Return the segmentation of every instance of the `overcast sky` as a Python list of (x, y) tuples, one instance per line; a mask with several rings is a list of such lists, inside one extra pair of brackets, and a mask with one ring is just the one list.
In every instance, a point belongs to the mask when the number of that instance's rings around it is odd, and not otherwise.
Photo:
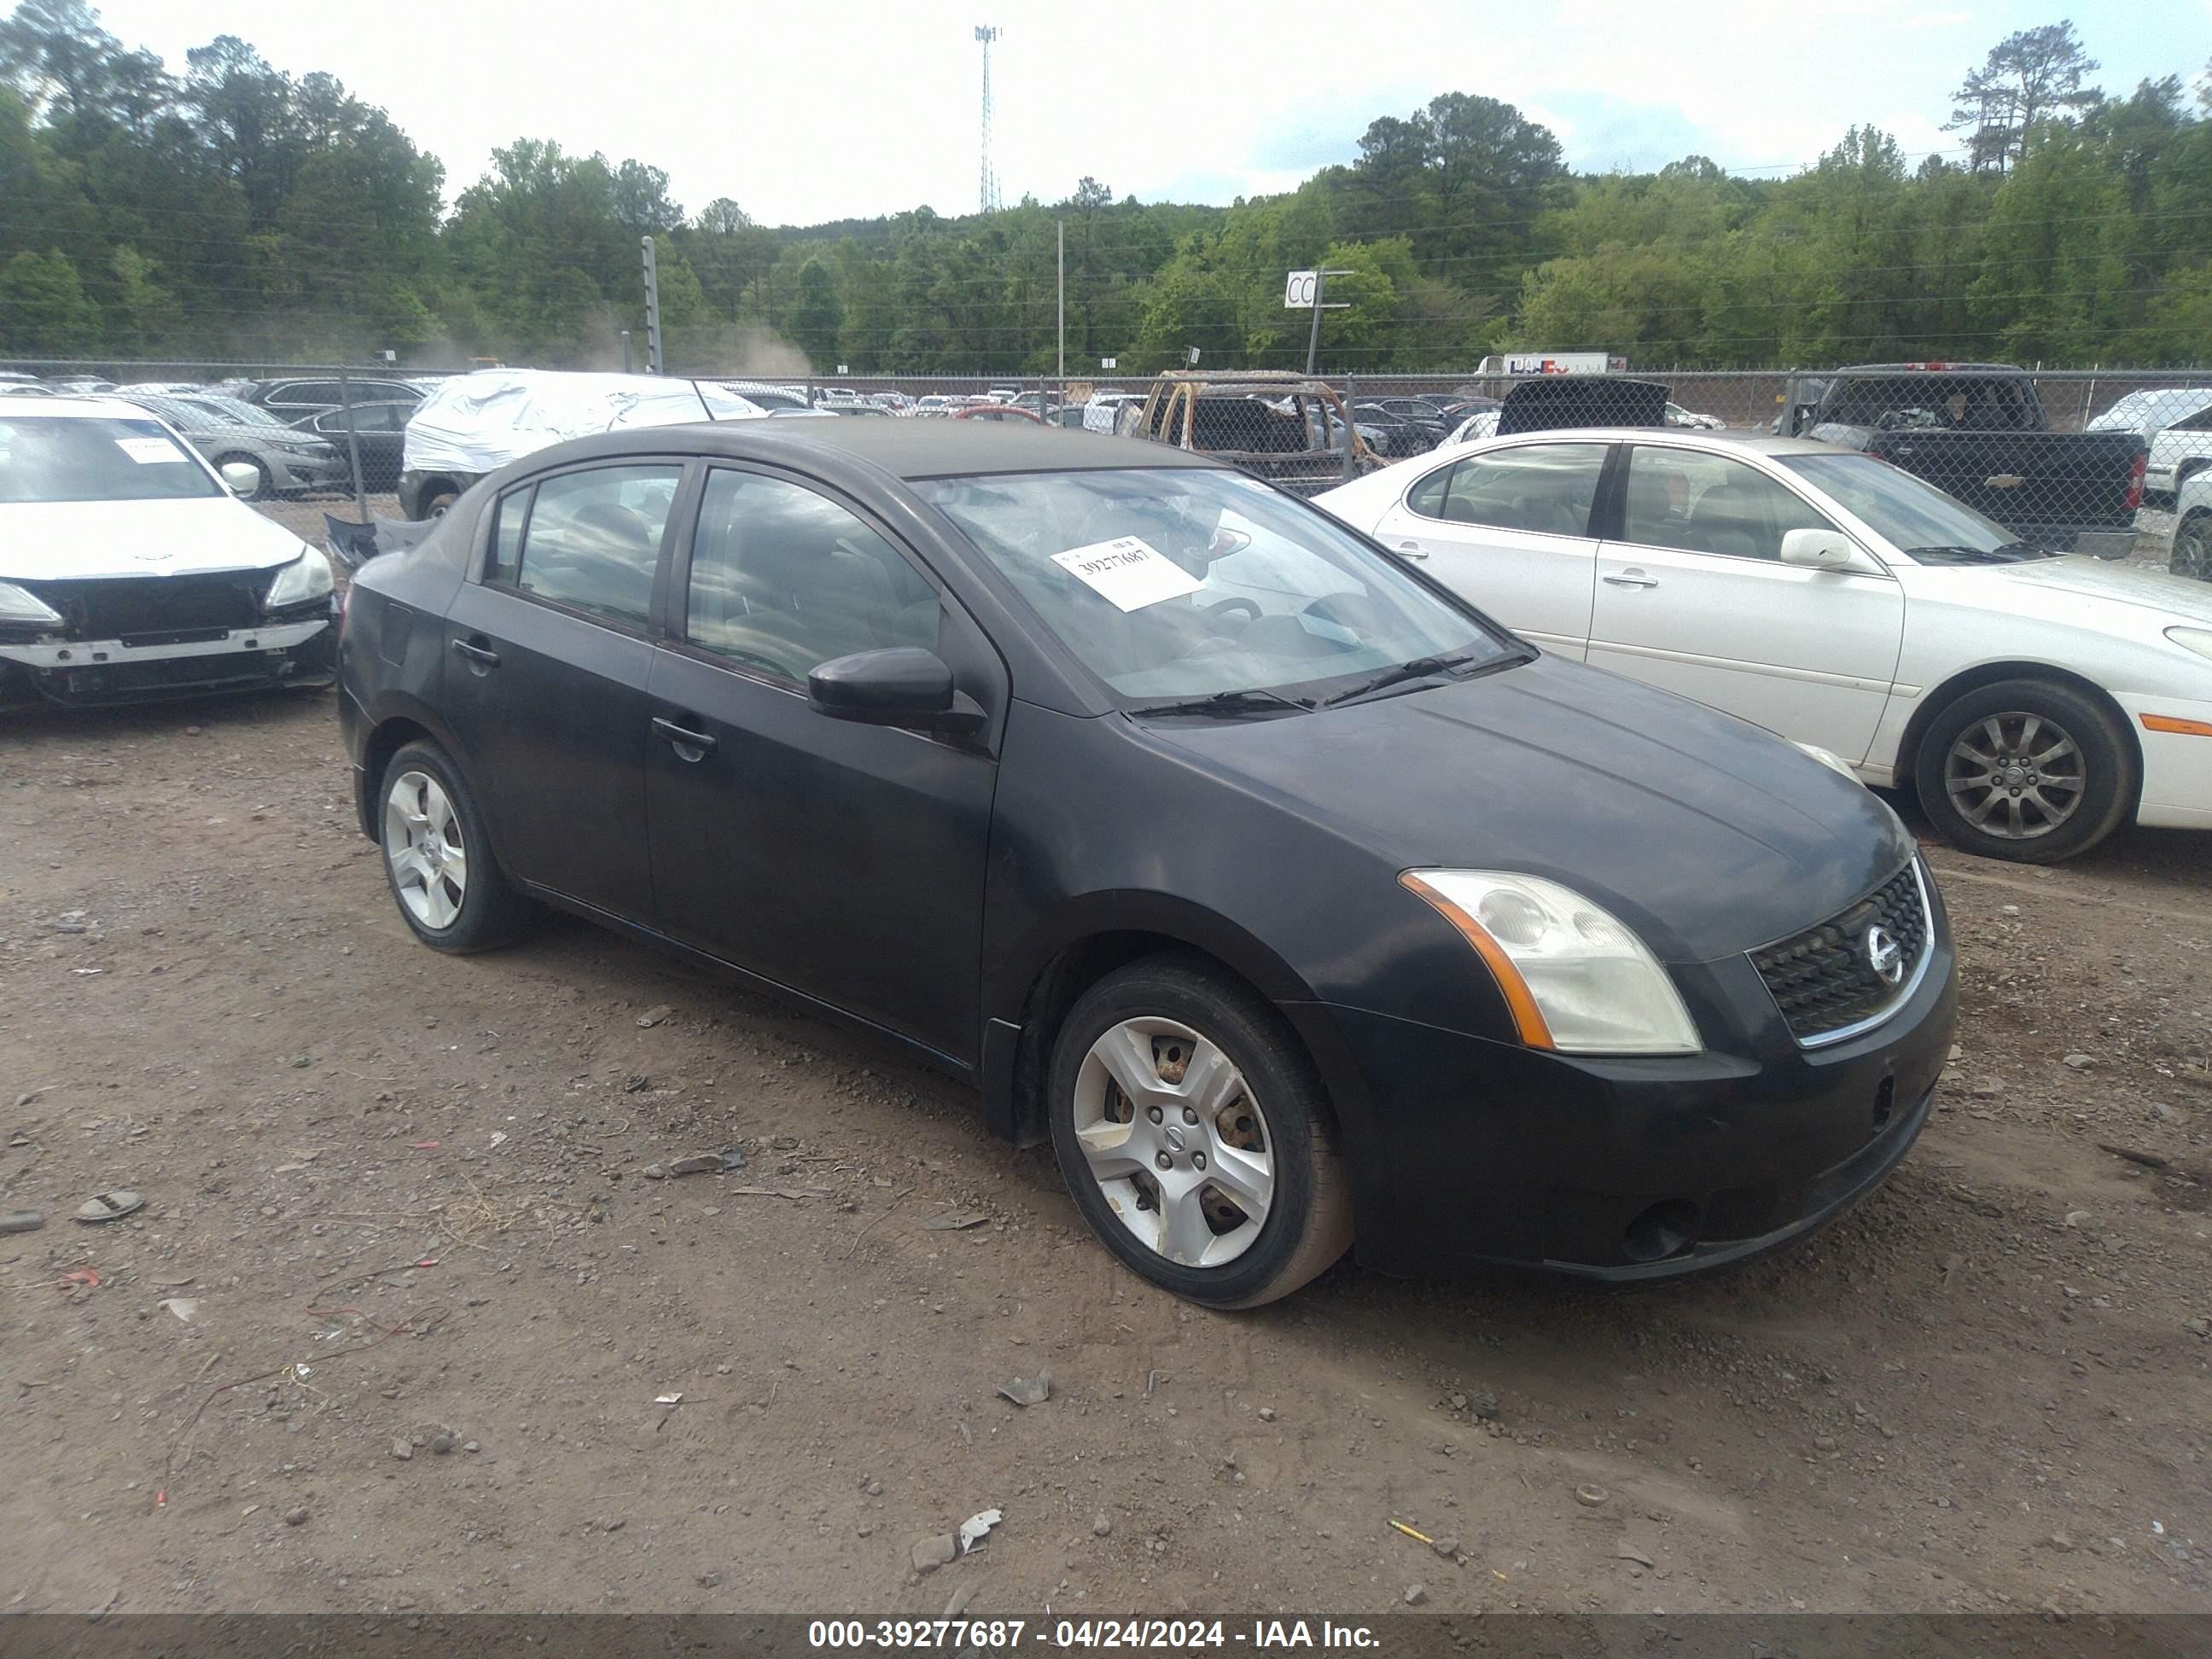
[(245, 37), (279, 69), (332, 71), (446, 163), (448, 199), (482, 173), (492, 147), (526, 136), (662, 166), (688, 212), (728, 195), (763, 223), (803, 223), (931, 205), (943, 214), (973, 210), (978, 199), (980, 56), (973, 26), (995, 22), (994, 153), (1004, 200), (1064, 198), (1087, 173), (1124, 197), (1214, 202), (1287, 188), (1322, 164), (1351, 159), (1367, 122), (1454, 89), (1505, 100), (1552, 127), (1577, 169), (1648, 169), (1694, 150), (1734, 170), (1784, 173), (1814, 160), (1855, 121), (1885, 128), (1912, 155), (1957, 148), (1942, 130), (1953, 87), (2007, 33), (2070, 14), (2110, 93), (2170, 72), (2192, 82), (2212, 54), (2212, 0), (1989, 0), (1966, 5), (1930, 0), (1559, 0), (1537, 4), (1200, 0), (1078, 0), (1078, 3), (713, 0), (378, 0), (366, 6), (267, 0), (97, 0), (107, 27), (182, 69), (184, 51), (224, 30)]

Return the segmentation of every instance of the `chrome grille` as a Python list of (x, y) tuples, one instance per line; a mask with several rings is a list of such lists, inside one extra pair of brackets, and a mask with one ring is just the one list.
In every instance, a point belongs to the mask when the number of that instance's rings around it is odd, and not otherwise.
[[(1790, 1029), (1801, 1045), (1832, 1042), (1882, 1018), (1907, 995), (1917, 982), (1930, 947), (1931, 918), (1917, 857), (1882, 886), (1826, 922), (1749, 954)], [(1867, 936), (1879, 927), (1900, 951), (1901, 973), (1893, 983), (1875, 969)]]

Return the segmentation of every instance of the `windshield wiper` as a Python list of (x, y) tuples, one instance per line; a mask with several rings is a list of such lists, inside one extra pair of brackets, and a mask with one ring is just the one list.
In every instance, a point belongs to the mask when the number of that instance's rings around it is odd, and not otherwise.
[(1264, 689), (1245, 689), (1223, 691), (1198, 698), (1130, 708), (1124, 712), (1132, 716), (1202, 715), (1225, 716), (1277, 708), (1290, 708), (1304, 713), (1315, 706), (1310, 700), (1294, 698)]
[(1973, 563), (2006, 563), (2056, 556), (2051, 550), (2023, 540), (2014, 540), (1991, 549), (1980, 549), (1960, 544), (1939, 544), (1907, 549), (1910, 556), (1936, 562)]
[(1318, 707), (1328, 708), (1398, 684), (1442, 672), (1475, 661), (1481, 653), (1470, 652), (1450, 655), (1419, 657), (1390, 668), (1353, 687), (1322, 700)]

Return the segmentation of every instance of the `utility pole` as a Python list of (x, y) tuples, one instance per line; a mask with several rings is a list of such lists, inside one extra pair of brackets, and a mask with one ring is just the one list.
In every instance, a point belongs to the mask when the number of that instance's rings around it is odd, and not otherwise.
[(647, 373), (657, 375), (664, 373), (663, 343), (654, 238), (648, 233), (641, 238), (645, 291), (648, 359)]
[(1065, 232), (1064, 220), (1056, 220), (1057, 301), (1058, 374), (1063, 383), (1066, 378), (1065, 360), (1066, 332), (1065, 299)]

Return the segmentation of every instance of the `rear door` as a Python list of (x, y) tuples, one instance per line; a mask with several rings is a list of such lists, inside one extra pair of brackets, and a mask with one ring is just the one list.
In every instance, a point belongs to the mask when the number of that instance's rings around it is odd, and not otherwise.
[(500, 497), (479, 579), (465, 581), (447, 616), (443, 706), (465, 768), (488, 811), (511, 873), (617, 917), (643, 922), (653, 915), (651, 872), (646, 842), (644, 767), (649, 723), (645, 691), (653, 654), (647, 631), (664, 542), (684, 468), (679, 460), (627, 460), (549, 473)]
[(1005, 673), (981, 631), (889, 532), (854, 505), (807, 482), (768, 471), (718, 465), (706, 473), (696, 526), (671, 582), (672, 637), (656, 654), (651, 687), (647, 791), (660, 929), (724, 960), (890, 1030), (968, 1066), (980, 1054), (980, 958), (984, 874), (996, 760), (972, 744), (830, 718), (811, 707), (805, 677), (825, 659), (901, 645), (933, 650), (953, 666), (960, 688), (991, 710), (1004, 708)]
[(1865, 759), (1888, 695), (1901, 645), (1904, 597), (1893, 577), (1782, 564), (1780, 538), (1791, 528), (1838, 528), (1794, 491), (1743, 461), (1705, 451), (1641, 444), (1628, 447), (1618, 537), (1600, 544), (1589, 661), (1737, 714), (1790, 738), (1828, 748), (1854, 764)]
[(1399, 557), (1419, 562), (1431, 574), (1500, 622), (1559, 654), (1582, 658), (1589, 637), (1597, 549), (1589, 522), (1610, 446), (1586, 441), (1534, 442), (1492, 450), (1442, 465), (1421, 477), (1383, 516), (1374, 533)]

